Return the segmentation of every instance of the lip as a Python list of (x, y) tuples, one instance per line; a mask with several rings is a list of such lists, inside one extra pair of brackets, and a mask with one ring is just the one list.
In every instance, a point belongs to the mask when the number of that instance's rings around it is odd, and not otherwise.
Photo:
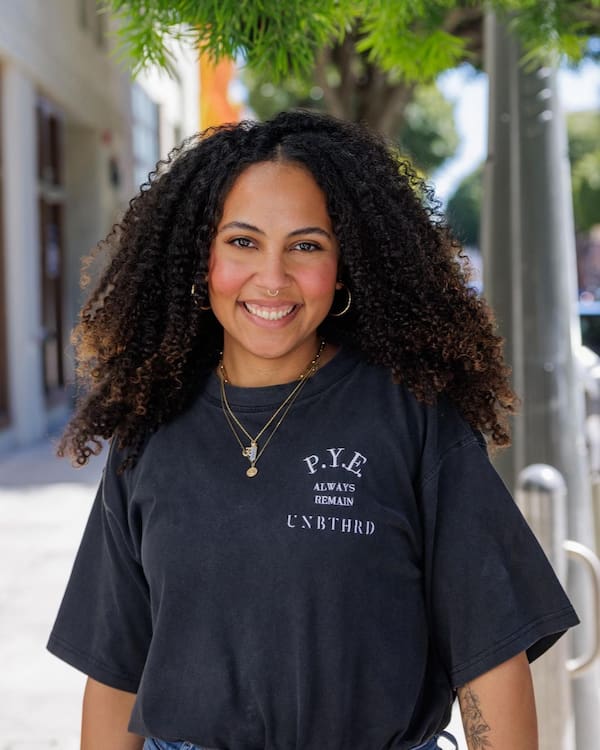
[[(275, 304), (271, 302), (248, 300), (238, 301), (238, 305), (245, 317), (253, 323), (261, 327), (278, 328), (288, 325), (296, 316), (302, 305), (292, 301), (279, 301)], [(247, 306), (262, 310), (268, 314), (280, 311), (291, 310), (288, 314), (272, 319), (251, 312)]]

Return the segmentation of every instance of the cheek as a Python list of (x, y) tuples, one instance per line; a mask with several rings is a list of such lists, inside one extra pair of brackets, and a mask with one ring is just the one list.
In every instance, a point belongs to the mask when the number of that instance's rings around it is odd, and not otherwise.
[(222, 258), (217, 255), (210, 255), (208, 267), (208, 285), (210, 293), (216, 295), (230, 296), (236, 294), (239, 290), (247, 275), (242, 267), (232, 261)]
[(329, 303), (333, 297), (335, 290), (335, 286), (337, 279), (337, 261), (333, 260), (318, 269), (313, 269), (302, 276), (301, 284), (305, 295), (318, 299), (323, 299), (323, 301)]

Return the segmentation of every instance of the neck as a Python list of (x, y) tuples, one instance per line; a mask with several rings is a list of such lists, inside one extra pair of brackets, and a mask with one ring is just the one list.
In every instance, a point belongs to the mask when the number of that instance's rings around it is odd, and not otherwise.
[[(225, 342), (222, 361), (227, 374), (227, 380), (230, 384), (241, 387), (262, 387), (287, 383), (297, 380), (305, 371), (317, 354), (321, 345), (321, 339), (315, 337), (314, 341), (307, 342), (297, 351), (288, 354), (284, 357), (269, 358), (255, 357), (249, 357), (246, 351), (242, 356), (231, 350)], [(321, 366), (333, 357), (337, 349), (330, 345), (325, 345), (319, 357), (319, 366)]]

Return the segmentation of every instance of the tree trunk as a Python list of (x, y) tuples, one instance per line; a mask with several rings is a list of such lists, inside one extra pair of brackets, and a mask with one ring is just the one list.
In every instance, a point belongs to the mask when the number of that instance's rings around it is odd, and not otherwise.
[[(316, 62), (315, 79), (322, 91), (328, 112), (334, 116), (356, 122), (362, 122), (386, 137), (396, 140), (404, 122), (404, 109), (411, 99), (416, 85), (407, 81), (391, 82), (390, 76), (368, 61), (366, 56), (357, 52), (355, 46), (356, 39), (352, 34), (348, 34), (342, 43), (322, 50)], [(332, 70), (334, 66), (339, 75), (332, 81)]]

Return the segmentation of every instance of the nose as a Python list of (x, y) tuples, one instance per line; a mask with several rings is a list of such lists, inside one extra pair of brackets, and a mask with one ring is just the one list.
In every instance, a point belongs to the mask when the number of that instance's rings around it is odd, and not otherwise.
[(279, 251), (266, 253), (263, 256), (261, 264), (255, 275), (255, 283), (264, 291), (286, 288), (291, 285), (291, 279), (288, 270), (285, 255)]

